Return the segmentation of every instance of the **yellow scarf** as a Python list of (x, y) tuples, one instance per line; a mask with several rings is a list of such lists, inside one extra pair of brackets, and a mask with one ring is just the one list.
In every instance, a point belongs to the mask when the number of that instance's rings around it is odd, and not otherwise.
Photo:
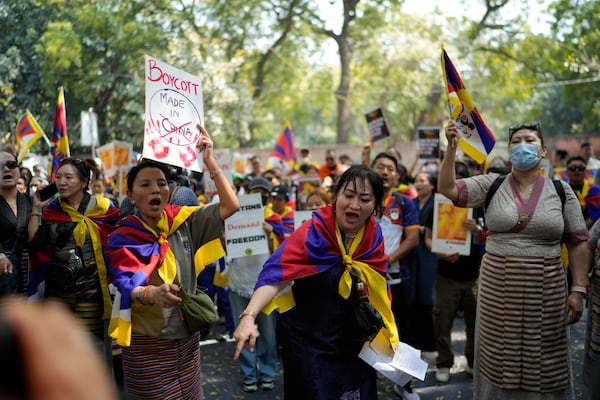
[(346, 300), (350, 296), (352, 285), (351, 273), (359, 275), (361, 280), (367, 283), (369, 290), (368, 298), (372, 305), (381, 315), (384, 322), (384, 326), (376, 337), (384, 337), (391, 348), (394, 350), (399, 343), (399, 336), (387, 290), (387, 283), (385, 277), (363, 262), (357, 261), (351, 257), (363, 239), (364, 231), (364, 226), (360, 229), (347, 252), (344, 245), (339, 227), (336, 222), (336, 235), (341, 252), (345, 269), (340, 279), (338, 289), (341, 296)]
[(103, 318), (106, 319), (110, 318), (111, 310), (112, 306), (110, 300), (110, 295), (108, 289), (107, 272), (103, 254), (99, 230), (97, 225), (90, 217), (99, 217), (105, 214), (110, 207), (110, 200), (102, 196), (95, 196), (96, 204), (91, 210), (84, 215), (74, 208), (67, 201), (60, 200), (60, 207), (72, 220), (76, 225), (73, 231), (73, 235), (76, 246), (83, 247), (86, 237), (86, 232), (89, 232), (99, 277), (100, 284), (104, 301), (104, 311)]

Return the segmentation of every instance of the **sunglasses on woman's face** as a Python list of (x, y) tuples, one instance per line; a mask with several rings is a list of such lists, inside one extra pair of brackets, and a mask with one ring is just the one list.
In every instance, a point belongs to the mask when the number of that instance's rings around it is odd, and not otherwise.
[(569, 166), (567, 169), (572, 172), (577, 171), (581, 172), (585, 171), (586, 167), (584, 166)]
[(18, 167), (18, 162), (14, 160), (9, 160), (11, 161), (4, 162), (0, 162), (0, 169), (4, 169), (6, 167), (9, 169), (14, 169)]

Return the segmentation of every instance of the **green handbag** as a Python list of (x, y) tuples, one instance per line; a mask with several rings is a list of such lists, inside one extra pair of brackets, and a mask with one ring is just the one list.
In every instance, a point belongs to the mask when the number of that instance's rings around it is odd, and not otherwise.
[(187, 293), (181, 286), (178, 295), (182, 300), (179, 304), (181, 315), (188, 329), (193, 333), (209, 327), (217, 321), (217, 315), (213, 301), (210, 298), (204, 291), (197, 289), (195, 294)]

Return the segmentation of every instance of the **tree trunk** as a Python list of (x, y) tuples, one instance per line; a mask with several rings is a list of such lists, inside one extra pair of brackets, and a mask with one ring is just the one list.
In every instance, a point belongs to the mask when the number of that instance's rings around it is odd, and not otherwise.
[(351, 51), (349, 39), (350, 35), (349, 30), (351, 22), (356, 16), (356, 6), (360, 0), (344, 0), (343, 4), (344, 10), (344, 16), (342, 28), (340, 34), (336, 34), (328, 29), (324, 33), (335, 40), (338, 48), (341, 72), (340, 83), (336, 91), (337, 109), (337, 144), (347, 144), (349, 133), (349, 118), (350, 114), (349, 97), (351, 76), (350, 65)]
[(348, 144), (349, 128), (349, 97), (351, 75), (349, 61), (350, 48), (349, 47), (347, 36), (340, 36), (337, 41), (338, 43), (341, 71), (340, 83), (336, 91), (337, 109), (337, 144)]

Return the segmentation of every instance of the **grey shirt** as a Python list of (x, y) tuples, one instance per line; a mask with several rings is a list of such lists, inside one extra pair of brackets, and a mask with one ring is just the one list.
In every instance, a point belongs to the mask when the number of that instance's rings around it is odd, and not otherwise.
[[(561, 247), (560, 243), (564, 233), (564, 239), (573, 242), (583, 241), (587, 239), (587, 231), (579, 203), (577, 198), (567, 183), (562, 181), (566, 196), (564, 207), (551, 179), (545, 178), (543, 188), (533, 214), (529, 216), (529, 222), (525, 228), (519, 232), (509, 232), (515, 225), (519, 218), (515, 197), (510, 184), (509, 176), (502, 183), (491, 200), (485, 213), (486, 225), (493, 234), (488, 235), (486, 242), (486, 251), (495, 254), (507, 256), (521, 256), (553, 258), (561, 256)], [(459, 197), (455, 205), (463, 207), (484, 207), (487, 193), (498, 174), (486, 174), (458, 180), (457, 185)]]

